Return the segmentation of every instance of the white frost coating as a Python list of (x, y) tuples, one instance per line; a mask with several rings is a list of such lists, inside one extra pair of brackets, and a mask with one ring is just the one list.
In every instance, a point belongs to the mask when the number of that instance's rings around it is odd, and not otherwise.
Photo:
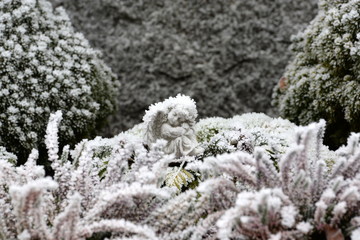
[(60, 122), (62, 119), (62, 111), (58, 111), (50, 115), (50, 117), (49, 122), (47, 126), (45, 139), (45, 143), (48, 151), (49, 161), (54, 162), (58, 160), (58, 153), (59, 149), (58, 144), (58, 130)]
[(296, 229), (305, 234), (306, 234), (312, 230), (313, 228), (311, 224), (307, 222), (301, 222), (296, 225)]
[(194, 100), (187, 96), (179, 94), (175, 97), (171, 97), (162, 102), (151, 105), (143, 118), (144, 123), (146, 127), (145, 134), (145, 142), (151, 146), (159, 139), (166, 139), (168, 142), (163, 151), (168, 154), (174, 154), (178, 158), (189, 155), (190, 156), (194, 156), (200, 154), (203, 150), (199, 147), (194, 130), (195, 121), (197, 114), (196, 106)]
[(156, 233), (149, 227), (145, 225), (135, 224), (131, 222), (127, 221), (123, 219), (118, 220), (114, 220), (110, 219), (112, 220), (103, 220), (92, 224), (87, 227), (91, 233), (94, 232), (108, 232), (106, 231), (117, 232), (134, 233), (145, 237), (150, 240), (157, 240)]
[(186, 168), (192, 170), (200, 171), (203, 176), (214, 176), (226, 174), (241, 179), (243, 183), (247, 183), (251, 185), (256, 185), (255, 165), (255, 161), (251, 155), (244, 152), (239, 151), (234, 153), (224, 154), (214, 157), (206, 157), (201, 165), (197, 162), (189, 163)]
[(17, 194), (25, 195), (29, 192), (33, 190), (42, 190), (44, 189), (53, 190), (57, 188), (58, 184), (54, 181), (49, 178), (43, 178), (30, 182), (27, 184), (23, 186), (17, 186), (13, 185), (10, 189), (9, 191), (10, 193), (13, 197), (18, 196), (20, 196)]
[(351, 236), (351, 240), (360, 240), (360, 228), (355, 229), (353, 232), (352, 230)]
[(78, 230), (77, 224), (80, 218), (81, 210), (81, 196), (77, 193), (76, 193), (72, 196), (71, 196), (69, 205), (65, 208), (65, 210), (56, 217), (54, 221), (54, 228), (52, 232), (53, 235), (55, 239), (69, 239), (73, 238), (78, 234), (76, 234)]
[(360, 197), (360, 195), (358, 187), (354, 186), (350, 186), (350, 187), (346, 189), (343, 193), (342, 195), (341, 193), (340, 199), (341, 201), (350, 202), (354, 203), (355, 202), (359, 201)]
[(233, 224), (237, 217), (237, 213), (238, 209), (236, 208), (230, 208), (232, 209), (228, 209), (219, 220), (217, 223), (217, 226), (219, 229), (217, 236), (219, 239), (228, 240), (231, 235)]
[[(49, 239), (49, 233), (48, 229), (46, 225), (46, 218), (44, 218), (45, 210), (43, 203), (46, 201), (46, 197), (43, 196), (47, 190), (53, 190), (57, 188), (58, 184), (54, 181), (49, 178), (42, 178), (37, 180), (31, 181), (23, 186), (13, 185), (10, 187), (9, 191), (13, 208), (14, 215), (16, 216), (17, 220), (15, 225), (18, 233), (23, 233), (24, 230), (31, 230), (31, 228), (37, 229), (38, 234), (43, 239)], [(30, 219), (29, 215), (33, 215)]]
[(27, 230), (24, 230), (22, 233), (17, 236), (18, 240), (31, 240), (31, 236)]
[(333, 190), (331, 189), (326, 189), (323, 193), (321, 197), (326, 203), (330, 203), (330, 201), (334, 199), (336, 196)]
[[(256, 192), (242, 192), (238, 194), (235, 207), (228, 209), (219, 220), (217, 223), (219, 230), (217, 235), (219, 239), (227, 239), (242, 234), (248, 237), (256, 236), (257, 229), (252, 233), (246, 229), (253, 229), (253, 226), (261, 226), (259, 230), (260, 231), (271, 228), (271, 225), (281, 224), (274, 217), (280, 215), (282, 219), (281, 223), (285, 228), (284, 229), (290, 228), (294, 225), (297, 212), (296, 208), (288, 203), (288, 199), (280, 189), (262, 189)], [(271, 239), (278, 239), (281, 234), (281, 230), (278, 229), (273, 235), (266, 235)], [(287, 213), (283, 212), (287, 211)]]
[(286, 206), (281, 209), (281, 218), (282, 216), (281, 224), (286, 227), (293, 227), (294, 223), (295, 225), (296, 217), (298, 213), (297, 209), (293, 206)]
[(280, 233), (276, 233), (278, 234), (274, 234), (270, 235), (270, 236), (269, 240), (281, 240), (281, 238), (282, 234)]

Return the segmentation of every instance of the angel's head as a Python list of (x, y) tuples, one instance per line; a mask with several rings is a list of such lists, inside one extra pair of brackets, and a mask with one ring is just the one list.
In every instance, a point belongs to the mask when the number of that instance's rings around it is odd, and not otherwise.
[(184, 123), (189, 123), (195, 120), (190, 116), (189, 112), (184, 109), (183, 109), (180, 107), (174, 107), (176, 108), (171, 108), (169, 111), (168, 116), (167, 118), (169, 123), (173, 126), (179, 126)]
[(166, 122), (173, 126), (180, 126), (184, 123), (189, 124), (187, 125), (192, 126), (195, 124), (195, 120), (197, 116), (197, 111), (195, 101), (188, 96), (179, 94), (175, 97), (171, 97), (161, 102), (151, 105), (143, 118), (146, 130), (146, 135), (150, 142), (154, 140), (159, 138), (160, 134), (161, 125)]

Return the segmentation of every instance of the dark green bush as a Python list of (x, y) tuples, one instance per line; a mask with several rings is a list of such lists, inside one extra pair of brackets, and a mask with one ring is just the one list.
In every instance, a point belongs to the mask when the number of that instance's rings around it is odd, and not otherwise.
[(360, 33), (359, 16), (360, 6), (359, 1), (339, 1), (321, 0), (320, 5), (320, 11), (316, 17), (306, 29), (298, 34), (294, 39), (293, 49), (295, 56), (294, 60), (289, 64), (285, 73), (274, 93), (274, 101), (278, 106), (282, 116), (289, 119), (297, 124), (306, 124), (324, 118), (328, 124), (324, 142), (334, 149), (345, 142), (350, 132), (360, 132)]
[(53, 9), (50, 3), (45, 0), (8, 0), (0, 2), (0, 145), (17, 155), (21, 164), (27, 156), (32, 148), (44, 148), (43, 140), (45, 132), (45, 126), (51, 112), (62, 110), (64, 118), (60, 127), (60, 139), (65, 142), (72, 143), (90, 135), (96, 126), (102, 122), (108, 114), (114, 110), (115, 98), (118, 86), (115, 76), (111, 71), (99, 58), (99, 52), (92, 49), (82, 34), (74, 32), (68, 17), (62, 8)]

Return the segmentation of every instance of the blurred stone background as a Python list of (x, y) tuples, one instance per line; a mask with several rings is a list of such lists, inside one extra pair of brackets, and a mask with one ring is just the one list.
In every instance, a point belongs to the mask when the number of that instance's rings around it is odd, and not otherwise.
[(272, 90), (281, 77), (291, 56), (289, 49), (291, 36), (304, 28), (317, 13), (317, 0), (294, 1), (290, 0), (190, 0), (51, 0), (55, 7), (61, 6), (66, 9), (76, 30), (82, 32), (92, 45), (103, 52), (103, 58), (117, 75), (122, 84), (117, 113), (111, 117), (109, 124), (100, 134), (104, 136), (111, 136), (140, 122), (149, 105), (180, 93), (189, 95), (196, 100), (200, 118), (211, 116), (229, 117), (246, 112), (263, 112), (273, 116), (277, 114), (271, 103)]

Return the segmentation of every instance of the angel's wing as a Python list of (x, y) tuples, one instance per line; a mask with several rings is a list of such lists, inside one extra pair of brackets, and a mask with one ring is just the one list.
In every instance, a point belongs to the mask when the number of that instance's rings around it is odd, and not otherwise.
[(161, 135), (161, 127), (166, 121), (166, 115), (164, 111), (160, 110), (152, 114), (152, 116), (148, 116), (145, 128), (145, 140), (148, 145), (150, 145), (155, 142), (159, 139), (162, 138)]

